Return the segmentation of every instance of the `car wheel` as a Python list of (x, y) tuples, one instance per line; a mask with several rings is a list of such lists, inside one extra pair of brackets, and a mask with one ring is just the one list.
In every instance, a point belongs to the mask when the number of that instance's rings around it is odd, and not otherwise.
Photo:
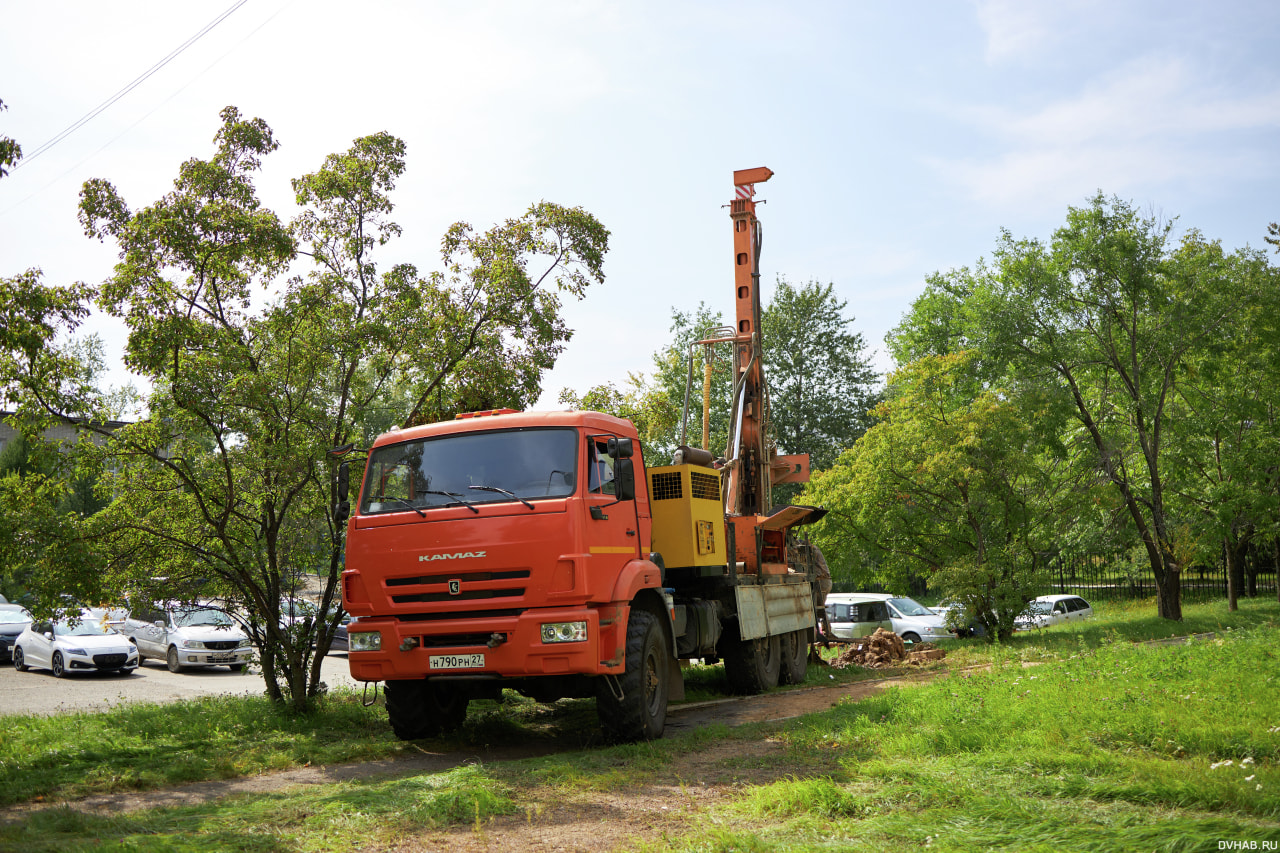
[(65, 674), (65, 669), (63, 657), (61, 652), (55, 652), (52, 657), (51, 664), (51, 670), (55, 678), (62, 678)]
[(920, 643), (921, 639), (919, 635), (913, 632), (908, 632), (902, 635), (902, 640), (913, 644)]
[(20, 672), (25, 672), (30, 669), (25, 663), (25, 659), (23, 651), (20, 647), (15, 646), (13, 650), (13, 663), (16, 670)]
[(179, 656), (176, 647), (171, 646), (168, 651), (167, 658), (167, 667), (170, 672), (177, 673), (181, 671), (182, 667), (179, 660)]

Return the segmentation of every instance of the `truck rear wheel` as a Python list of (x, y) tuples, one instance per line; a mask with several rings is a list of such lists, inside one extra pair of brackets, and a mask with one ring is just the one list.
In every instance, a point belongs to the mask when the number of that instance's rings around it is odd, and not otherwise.
[(723, 639), (724, 652), (722, 656), (730, 689), (737, 694), (758, 694), (775, 687), (779, 681), (782, 659), (780, 638), (776, 635), (743, 641), (732, 635)]
[[(597, 678), (597, 711), (606, 739), (612, 742), (625, 742), (654, 739), (662, 736), (667, 713), (669, 694), (668, 665), (669, 652), (665, 633), (653, 613), (632, 608), (628, 625), (624, 673), (614, 681), (607, 676)], [(615, 686), (621, 690), (621, 698), (615, 692)]]
[(413, 740), (431, 737), (457, 729), (465, 720), (469, 699), (464, 695), (421, 679), (409, 681), (386, 681), (384, 688), (385, 702), (391, 727), (400, 740)]
[(780, 638), (781, 644), (781, 657), (780, 682), (784, 684), (799, 684), (804, 683), (807, 671), (809, 643), (809, 631), (802, 629), (785, 634)]

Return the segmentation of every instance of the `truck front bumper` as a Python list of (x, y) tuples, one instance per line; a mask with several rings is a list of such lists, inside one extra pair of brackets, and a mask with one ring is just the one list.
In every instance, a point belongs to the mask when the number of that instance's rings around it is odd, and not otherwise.
[[(600, 608), (549, 608), (528, 610), (516, 617), (421, 622), (379, 617), (362, 617), (350, 625), (349, 667), (354, 680), (379, 681), (439, 676), (486, 675), (509, 677), (614, 672), (621, 666), (621, 656), (612, 641), (614, 616), (606, 615), (603, 627)], [(541, 626), (550, 623), (586, 622), (586, 638), (580, 641), (544, 643)], [(358, 650), (359, 634), (376, 633), (379, 637), (379, 650)]]

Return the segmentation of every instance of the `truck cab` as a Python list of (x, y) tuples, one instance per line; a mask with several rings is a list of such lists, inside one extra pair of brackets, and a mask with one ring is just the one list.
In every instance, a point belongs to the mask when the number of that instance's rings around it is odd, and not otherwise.
[[(358, 619), (349, 635), (351, 673), (358, 680), (387, 682), (387, 705), (397, 732), (417, 737), (441, 728), (429, 716), (447, 723), (464, 713), (467, 699), (497, 695), (506, 686), (545, 699), (597, 694), (597, 677), (625, 675), (626, 626), (631, 608), (647, 609), (667, 635), (666, 649), (674, 648), (669, 609), (662, 598), (662, 569), (650, 559), (652, 528), (645, 479), (634, 474), (644, 463), (634, 427), (625, 420), (594, 412), (517, 412), (502, 410), (384, 434), (371, 447), (348, 531), (342, 607)], [(398, 714), (401, 705), (430, 708), (431, 713)]]

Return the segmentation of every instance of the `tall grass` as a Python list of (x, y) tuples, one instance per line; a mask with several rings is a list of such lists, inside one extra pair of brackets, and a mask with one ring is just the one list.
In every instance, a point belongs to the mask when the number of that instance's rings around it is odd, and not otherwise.
[(783, 734), (800, 768), (834, 757), (839, 770), (755, 787), (723, 810), (717, 826), (682, 840), (674, 850), (902, 849), (1210, 850), (1221, 840), (1280, 841), (1280, 660), (1274, 627), (1226, 631), (1216, 639), (1178, 645), (1082, 644), (1063, 661), (1026, 667), (1013, 654), (997, 658), (991, 671), (975, 671), (921, 687), (895, 690), (806, 719)]

